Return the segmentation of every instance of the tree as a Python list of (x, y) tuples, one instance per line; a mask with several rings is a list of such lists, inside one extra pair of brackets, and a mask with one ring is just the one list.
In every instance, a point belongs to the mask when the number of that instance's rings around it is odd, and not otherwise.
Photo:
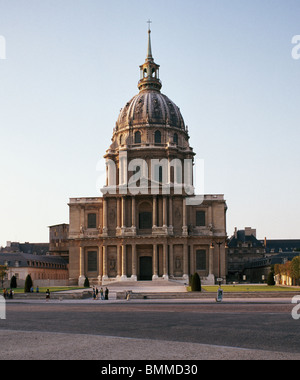
[(8, 267), (7, 269), (7, 266), (3, 265), (0, 265), (0, 276), (2, 287), (3, 289), (3, 285), (4, 281), (7, 271)]
[(290, 272), (291, 276), (295, 283), (295, 284), (299, 285), (300, 279), (300, 256), (296, 256), (298, 257), (294, 257), (291, 263), (291, 268)]
[(33, 285), (33, 284), (30, 274), (28, 274), (25, 281), (25, 285), (24, 289), (25, 293), (29, 293)]
[(195, 273), (192, 278), (191, 285), (192, 292), (193, 291), (197, 291), (201, 292), (201, 280), (199, 275), (197, 274), (199, 273)]
[(86, 277), (84, 282), (84, 286), (85, 288), (89, 288), (90, 286), (88, 277)]
[(17, 280), (15, 275), (13, 275), (10, 282), (10, 288), (13, 289), (17, 288)]

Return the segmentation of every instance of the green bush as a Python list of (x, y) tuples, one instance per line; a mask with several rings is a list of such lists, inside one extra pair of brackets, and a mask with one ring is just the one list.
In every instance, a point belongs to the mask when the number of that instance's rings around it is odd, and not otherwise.
[(192, 277), (191, 285), (191, 289), (192, 291), (196, 291), (201, 292), (201, 280), (199, 275), (197, 274), (199, 273), (195, 273)]
[(28, 274), (26, 278), (25, 283), (24, 292), (26, 293), (30, 293), (30, 289), (32, 288), (33, 284), (32, 280), (30, 275)]
[(271, 271), (268, 276), (267, 283), (268, 286), (275, 286), (274, 273), (274, 271)]

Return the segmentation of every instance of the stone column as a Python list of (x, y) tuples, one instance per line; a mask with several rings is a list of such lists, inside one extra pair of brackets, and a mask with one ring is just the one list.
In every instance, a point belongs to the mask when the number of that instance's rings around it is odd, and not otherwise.
[(132, 216), (131, 214), (132, 218), (132, 227), (136, 227), (136, 204), (135, 197), (130, 198), (132, 199)]
[(157, 248), (157, 244), (153, 244), (153, 273), (152, 280), (154, 280), (158, 279), (158, 263)]
[(79, 277), (78, 284), (79, 286), (83, 286), (85, 281), (85, 267), (84, 263), (85, 259), (84, 251), (84, 247), (80, 247), (79, 258)]
[(171, 195), (169, 198), (169, 233), (172, 234), (173, 234), (173, 200)]
[(131, 214), (132, 218), (131, 218), (132, 220), (132, 231), (135, 235), (136, 233), (136, 202), (135, 197), (132, 197), (131, 199), (132, 201), (132, 205), (131, 203), (132, 209), (132, 216)]
[(121, 279), (122, 281), (127, 280), (127, 260), (126, 249), (126, 245), (124, 244), (122, 244), (122, 274)]
[(183, 246), (183, 277), (186, 281), (187, 280), (189, 279), (188, 268), (188, 245), (186, 241)]
[(157, 226), (157, 197), (155, 196), (153, 196), (153, 227), (156, 228)]
[(103, 274), (102, 281), (108, 279), (108, 275), (107, 258), (107, 246), (103, 245)]
[(174, 277), (174, 257), (173, 248), (173, 244), (170, 244), (169, 247), (169, 273), (170, 277)]
[(126, 226), (126, 219), (125, 221), (126, 213), (126, 202), (125, 197), (122, 197), (121, 205), (122, 217), (121, 222), (122, 226), (121, 227), (122, 231), (124, 231)]
[(166, 281), (167, 280), (169, 279), (168, 268), (168, 246), (165, 242), (163, 245), (163, 277)]
[(84, 235), (85, 227), (86, 229), (85, 220), (85, 212), (84, 207), (81, 207), (80, 210), (80, 229), (81, 235)]
[(98, 285), (102, 285), (101, 284), (103, 273), (103, 257), (102, 246), (99, 246), (98, 249)]
[(104, 197), (103, 202), (103, 235), (106, 236), (107, 236), (108, 231), (107, 226), (107, 201)]
[(183, 217), (182, 224), (183, 222), (182, 232), (183, 230), (182, 234), (185, 236), (189, 235), (188, 234), (187, 221), (186, 212), (187, 214), (186, 205), (186, 200), (187, 199), (183, 198), (183, 208), (182, 213)]
[(117, 198), (117, 216), (116, 221), (117, 219), (116, 234), (119, 235), (120, 233), (121, 222), (120, 219), (120, 200), (121, 202), (120, 198)]
[(117, 279), (120, 279), (122, 274), (122, 258), (121, 247), (118, 243), (117, 248)]
[(163, 199), (163, 227), (166, 228), (167, 228), (167, 197), (164, 196)]
[(136, 248), (136, 244), (132, 244), (132, 274), (131, 278), (133, 281), (137, 281), (137, 259)]

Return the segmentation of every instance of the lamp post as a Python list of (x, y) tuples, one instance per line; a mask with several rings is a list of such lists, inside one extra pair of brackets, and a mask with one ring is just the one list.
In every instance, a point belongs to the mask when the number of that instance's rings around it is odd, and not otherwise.
[[(218, 253), (218, 280), (220, 281), (218, 281), (220, 288), (221, 286), (221, 264), (220, 255), (221, 257), (220, 250), (221, 246), (224, 242), (215, 242), (216, 246), (217, 244), (219, 248)], [(212, 242), (210, 247), (213, 248), (214, 248), (214, 242)], [(225, 242), (225, 248), (227, 248), (227, 243)]]

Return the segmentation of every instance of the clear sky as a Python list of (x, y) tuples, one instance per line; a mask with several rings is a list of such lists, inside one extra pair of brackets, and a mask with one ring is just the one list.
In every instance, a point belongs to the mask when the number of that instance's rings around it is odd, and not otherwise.
[(6, 40), (6, 59), (0, 59), (0, 245), (5, 245), (7, 240), (17, 241), (48, 242), (48, 225), (68, 223), (68, 200), (72, 197), (99, 196), (97, 163), (109, 146), (114, 126), (121, 108), (138, 92), (139, 66), (145, 61), (147, 44), (147, 19), (152, 19), (152, 50), (156, 63), (161, 65), (160, 75), (163, 85), (162, 91), (180, 107), (191, 136), (190, 142), (198, 157), (205, 160), (205, 193), (223, 193), (228, 204), (227, 232), (230, 237), (235, 226), (241, 229), (247, 226), (255, 227), (259, 238), (300, 238), (300, 148), (300, 61), (292, 58), (292, 37), (300, 34), (300, 0), (153, 0), (146, 2), (139, 0), (0, 0), (0, 35)]

